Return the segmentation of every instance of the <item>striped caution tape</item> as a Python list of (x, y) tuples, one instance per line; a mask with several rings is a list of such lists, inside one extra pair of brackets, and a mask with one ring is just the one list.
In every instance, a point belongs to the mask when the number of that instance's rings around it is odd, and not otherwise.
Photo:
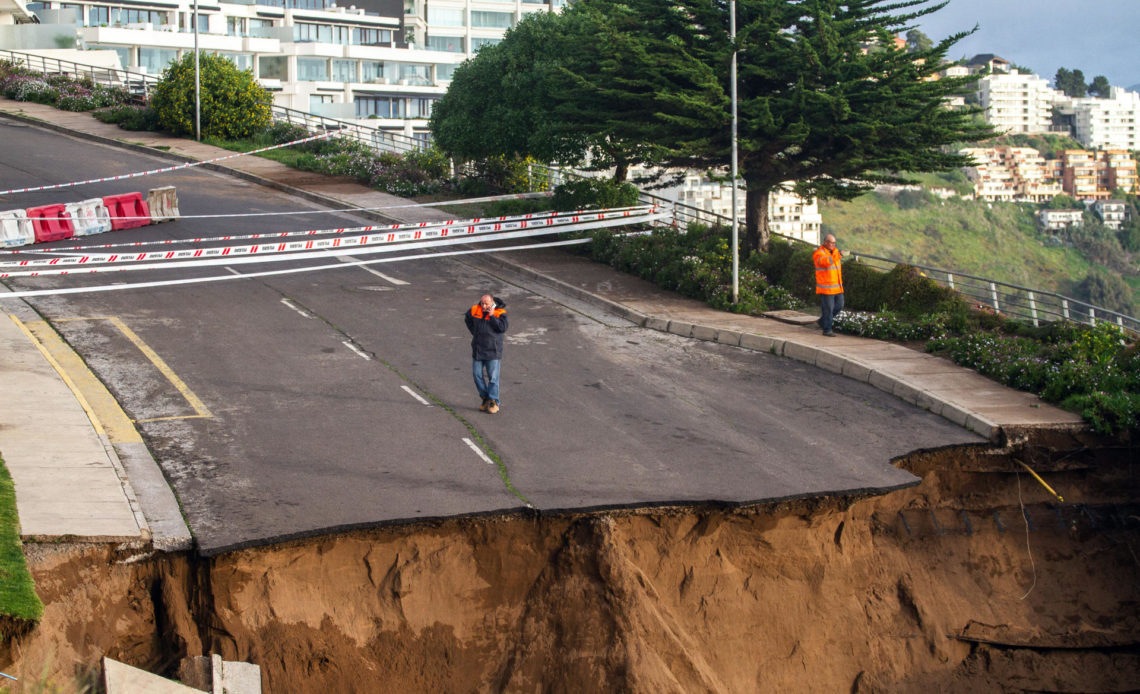
[(169, 172), (254, 154), (299, 144), (329, 137), (336, 133), (329, 132), (285, 143), (202, 161), (191, 162), (169, 167), (108, 177), (56, 184), (0, 191), (0, 195), (42, 191), (74, 187), (96, 183), (115, 181)]
[(21, 262), (13, 265), (21, 268), (34, 267), (39, 269), (0, 272), (0, 278), (55, 276), (69, 274), (182, 268), (215, 265), (290, 261), (358, 254), (383, 253), (471, 242), (472, 235), (480, 234), (478, 241), (485, 242), (650, 222), (663, 218), (666, 214), (648, 207), (611, 213), (599, 212), (584, 216), (572, 215), (555, 219), (560, 223), (527, 224), (525, 219), (511, 224), (499, 223), (466, 226), (459, 234), (446, 234), (443, 230), (411, 231), (345, 239), (341, 237), (265, 245), (195, 249), (122, 255), (118, 254), (56, 258)]
[[(284, 238), (328, 234), (338, 235), (379, 231), (425, 230), (435, 228), (448, 229), (475, 224), (500, 223), (509, 223), (519, 220), (541, 220), (545, 218), (571, 215), (581, 217), (601, 212), (611, 213), (642, 210), (647, 206), (634, 206), (596, 211), (550, 212), (461, 220), (448, 220), (386, 225), (374, 225), (328, 229), (230, 235), (184, 239), (164, 239), (45, 248), (17, 249), (6, 252), (10, 254), (38, 254), (67, 255), (73, 252), (89, 253), (94, 250), (117, 248), (136, 248), (159, 245), (166, 246), (178, 244), (227, 243), (235, 241)], [(23, 266), (27, 263), (11, 262), (0, 262), (0, 267)]]
[(425, 259), (437, 259), (454, 256), (487, 253), (494, 253), (555, 247), (588, 243), (590, 238), (578, 238), (551, 242), (510, 246), (499, 246), (448, 251), (436, 251), (403, 256), (387, 257), (314, 266), (297, 267), (248, 273), (230, 274), (178, 279), (171, 279), (134, 283), (119, 283), (103, 285), (32, 290), (8, 293), (0, 292), (0, 300), (7, 298), (19, 299), (33, 297), (117, 291), (241, 280), (301, 273), (308, 273), (329, 270), (341, 270), (350, 267)]

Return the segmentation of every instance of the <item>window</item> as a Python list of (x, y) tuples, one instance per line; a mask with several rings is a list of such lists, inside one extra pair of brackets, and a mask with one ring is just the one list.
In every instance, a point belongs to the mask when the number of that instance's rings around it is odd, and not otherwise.
[(219, 53), (218, 55), (232, 61), (238, 69), (243, 71), (252, 70), (253, 66), (253, 57), (251, 54), (229, 53)]
[(111, 22), (115, 24), (126, 24), (151, 23), (156, 26), (165, 25), (167, 22), (167, 13), (158, 11), (132, 9), (126, 8), (113, 8), (111, 11)]
[(409, 99), (409, 117), (416, 118), (430, 118), (433, 104), (437, 101), (433, 98), (415, 98)]
[(309, 113), (316, 113), (319, 111), (322, 104), (333, 102), (333, 97), (330, 95), (310, 95), (309, 100)]
[(105, 6), (91, 6), (89, 9), (88, 21), (90, 26), (103, 26), (109, 24), (109, 8)]
[(61, 23), (75, 23), (80, 25), (84, 25), (84, 8), (82, 5), (70, 4), (60, 4), (59, 6)]
[(132, 47), (120, 46), (116, 46), (93, 44), (88, 44), (88, 49), (93, 50), (113, 50), (118, 54), (120, 62), (120, 67), (127, 68), (132, 66), (131, 59)]
[(246, 18), (227, 16), (227, 22), (226, 35), (231, 36), (245, 36), (247, 31)]
[(429, 25), (448, 26), (455, 26), (460, 27), (464, 26), (464, 9), (440, 8), (429, 6), (427, 12), (427, 22)]
[(297, 58), (297, 81), (329, 81), (329, 73), (328, 60), (321, 58)]
[(352, 28), (352, 43), (358, 45), (391, 45), (392, 39), (392, 32), (387, 30), (364, 28)]
[(403, 118), (405, 114), (405, 103), (403, 98), (397, 97), (375, 96), (357, 96), (355, 100), (357, 117), (366, 118), (372, 116), (380, 118)]
[(347, 82), (357, 82), (357, 65), (356, 61), (348, 60), (332, 60), (332, 78), (334, 81)]
[(506, 12), (471, 11), (471, 27), (510, 28), (513, 23), (513, 14)]
[(453, 77), (455, 71), (458, 66), (457, 64), (450, 63), (448, 64), (440, 64), (436, 65), (436, 81), (450, 81)]
[(261, 56), (258, 61), (258, 77), (262, 79), (274, 79), (283, 81), (287, 81), (287, 67), (288, 61), (286, 56)]
[(476, 52), (483, 46), (495, 45), (501, 42), (502, 38), (489, 38), (471, 37), (471, 48), (472, 52)]
[(350, 44), (351, 36), (352, 32), (350, 27), (335, 25), (332, 28), (332, 42), (341, 45), (346, 45)]
[(254, 18), (249, 18), (247, 21), (248, 36), (254, 37), (269, 38), (273, 37), (274, 20), (269, 20)]
[(172, 49), (164, 49), (145, 47), (139, 47), (139, 67), (151, 74), (159, 74), (166, 68), (168, 64), (177, 59), (177, 52)]
[(385, 76), (384, 67), (384, 63), (377, 61), (363, 61), (361, 65), (362, 72), (361, 81), (367, 83), (372, 83), (382, 80)]
[(398, 78), (401, 84), (416, 85), (431, 85), (430, 73), (431, 65), (398, 63)]
[(449, 52), (464, 52), (464, 41), (463, 37), (440, 36), (428, 36), (426, 39), (426, 49)]

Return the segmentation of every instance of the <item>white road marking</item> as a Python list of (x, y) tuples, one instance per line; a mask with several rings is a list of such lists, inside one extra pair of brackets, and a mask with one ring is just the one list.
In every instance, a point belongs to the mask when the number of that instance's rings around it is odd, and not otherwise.
[(426, 400), (407, 386), (405, 385), (401, 386), (401, 388), (414, 398), (427, 407), (432, 405)]
[[(395, 285), (408, 285), (408, 282), (392, 277), (386, 275), (378, 271), (362, 265), (359, 268)], [(358, 259), (350, 256), (340, 256), (339, 259), (342, 262), (359, 262)]]
[(366, 360), (371, 360), (372, 358), (367, 354), (358, 348), (354, 345), (347, 341), (342, 341), (342, 343), (352, 351)]
[(485, 462), (490, 465), (494, 465), (494, 463), (473, 441), (468, 438), (461, 439)]
[(313, 318), (313, 316), (299, 307), (287, 298), (283, 298), (279, 301), (285, 305), (290, 308), (304, 317), (309, 319)]
[(233, 268), (226, 265), (225, 269), (235, 275), (241, 275), (241, 273)]

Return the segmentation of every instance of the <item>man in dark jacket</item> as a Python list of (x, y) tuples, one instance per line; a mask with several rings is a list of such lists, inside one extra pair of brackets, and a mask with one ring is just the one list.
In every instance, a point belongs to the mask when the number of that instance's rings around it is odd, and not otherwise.
[(504, 336), (508, 328), (508, 320), (504, 302), (499, 298), (487, 294), (482, 296), (478, 304), (471, 307), (465, 314), (465, 323), (472, 337), (473, 376), (478, 393), (483, 400), (479, 410), (493, 414), (499, 412), (499, 380)]

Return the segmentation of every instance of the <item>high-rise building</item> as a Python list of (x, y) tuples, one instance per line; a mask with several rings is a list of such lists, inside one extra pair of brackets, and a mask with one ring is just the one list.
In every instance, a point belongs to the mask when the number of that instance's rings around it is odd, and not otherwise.
[(1140, 150), (1140, 94), (1117, 87), (1112, 87), (1108, 98), (1089, 97), (1079, 98), (1064, 97), (1057, 102), (1056, 109), (1059, 115), (1070, 118), (1073, 123), (1074, 137), (1086, 148)]
[(1007, 73), (993, 73), (980, 78), (977, 83), (976, 92), (979, 105), (984, 109), (986, 122), (1005, 133), (1049, 133), (1052, 123), (1052, 108), (1056, 93), (1048, 84), (1047, 80), (1033, 74), (1021, 74), (1014, 68)]

